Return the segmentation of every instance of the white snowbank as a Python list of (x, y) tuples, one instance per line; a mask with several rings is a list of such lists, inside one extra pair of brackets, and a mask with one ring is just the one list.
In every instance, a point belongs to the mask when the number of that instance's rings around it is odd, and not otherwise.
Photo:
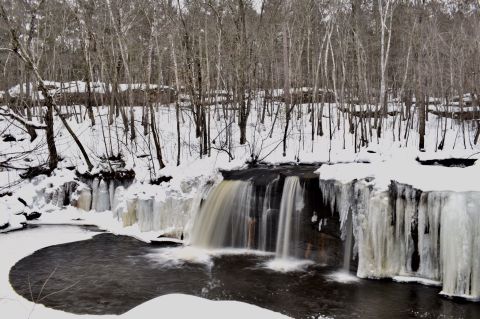
[(88, 318), (121, 318), (125, 319), (150, 318), (156, 318), (160, 315), (167, 318), (193, 318), (197, 317), (220, 318), (289, 318), (285, 316), (256, 306), (234, 301), (210, 301), (197, 297), (179, 294), (174, 294), (158, 297), (142, 304), (122, 315), (118, 316), (107, 315), (103, 316), (85, 315), (77, 315), (48, 308), (40, 304), (35, 304), (16, 294), (9, 282), (9, 270), (17, 262), (37, 250), (48, 246), (81, 240), (89, 239), (96, 233), (78, 227), (64, 226), (48, 226), (0, 235), (0, 243), (2, 258), (0, 264), (0, 306), (2, 318), (61, 319)]
[(13, 200), (10, 196), (7, 196), (0, 198), (0, 227), (3, 229), (0, 229), (0, 233), (22, 228), (24, 223), (26, 222), (26, 218), (22, 213), (25, 208), (25, 206), (18, 201)]
[(454, 191), (458, 192), (473, 191), (480, 191), (480, 163), (478, 162), (472, 166), (463, 168), (457, 167), (450, 167), (430, 165), (422, 165), (413, 159), (403, 158), (401, 158), (369, 163), (343, 163), (328, 165), (322, 165), (317, 171), (322, 180), (335, 180), (345, 183), (355, 180), (370, 178), (374, 179), (372, 182), (377, 190), (385, 190), (390, 185), (390, 181), (395, 181), (412, 186), (423, 191)]

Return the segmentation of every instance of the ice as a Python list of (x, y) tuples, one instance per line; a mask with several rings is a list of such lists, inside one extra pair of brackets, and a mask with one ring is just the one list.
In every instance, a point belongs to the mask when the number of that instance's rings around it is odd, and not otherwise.
[(106, 181), (102, 179), (101, 181), (100, 179), (99, 185), (97, 189), (97, 194), (96, 196), (94, 195), (96, 198), (95, 205), (95, 210), (98, 212), (103, 212), (109, 210), (110, 210), (110, 196), (108, 186)]
[(85, 211), (89, 211), (91, 207), (92, 201), (92, 194), (91, 189), (84, 187), (79, 190), (77, 190), (78, 194), (76, 200), (76, 207)]
[(142, 196), (137, 199), (136, 209), (138, 224), (141, 232), (151, 231), (154, 230), (154, 214), (153, 197), (148, 197)]
[(120, 219), (127, 211), (126, 199), (125, 198), (125, 189), (123, 186), (119, 186), (115, 189), (112, 204), (113, 202), (112, 211), (113, 217), (116, 219)]
[[(358, 257), (357, 276), (363, 278), (393, 278), (399, 281), (419, 281), (442, 284), (442, 294), (476, 300), (480, 299), (480, 192), (422, 191), (400, 183), (392, 182), (388, 190), (375, 190), (370, 186), (370, 180), (356, 180), (346, 183), (330, 180), (319, 180), (324, 199), (334, 212), (338, 212), (341, 220), (341, 225), (345, 224), (348, 208), (351, 212)], [(342, 238), (346, 237), (345, 230), (342, 225)]]
[(92, 202), (91, 209), (96, 211), (98, 199), (98, 194), (99, 182), (98, 178), (94, 178), (92, 182), (91, 188), (92, 190)]
[(469, 192), (465, 193), (451, 193), (442, 211), (441, 224), (442, 225), (440, 239), (442, 268), (443, 272), (443, 288), (441, 293), (450, 296), (461, 296), (476, 300), (480, 299), (480, 193), (476, 192)]
[(121, 217), (124, 227), (130, 226), (136, 223), (137, 221), (137, 214), (136, 210), (137, 204), (137, 199), (138, 198), (134, 197), (132, 198), (128, 198), (126, 201), (126, 207), (127, 209), (123, 211)]

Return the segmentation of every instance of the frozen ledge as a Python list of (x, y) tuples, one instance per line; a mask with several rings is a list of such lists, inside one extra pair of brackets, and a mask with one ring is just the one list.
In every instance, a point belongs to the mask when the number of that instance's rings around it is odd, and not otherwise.
[[(350, 177), (356, 176), (358, 179), (336, 181), (333, 175), (329, 175), (330, 179), (323, 179), (321, 171), (319, 181), (323, 199), (333, 213), (338, 213), (341, 223), (342, 239), (349, 232), (353, 233), (355, 239), (354, 252), (358, 257), (357, 275), (362, 278), (392, 278), (399, 281), (413, 281), (425, 283), (441, 282), (442, 295), (457, 297), (475, 301), (480, 299), (480, 222), (480, 192), (475, 190), (461, 191), (457, 187), (455, 191), (418, 189), (419, 183), (411, 182), (414, 186), (387, 179), (382, 187), (378, 188), (377, 180), (370, 176), (359, 178), (362, 174), (358, 171), (350, 170)], [(347, 227), (348, 217), (352, 217), (352, 227)], [(343, 170), (340, 177), (344, 177), (348, 174)], [(469, 167), (456, 169), (469, 171)], [(478, 166), (473, 166), (474, 170), (478, 170)], [(397, 173), (393, 170), (391, 176)], [(436, 180), (438, 175), (431, 178)]]
[(361, 180), (368, 179), (377, 191), (387, 190), (392, 181), (408, 185), (423, 191), (449, 191), (462, 192), (475, 191), (480, 192), (480, 162), (468, 167), (450, 167), (430, 165), (422, 165), (416, 161), (411, 159), (396, 159), (386, 161), (367, 163), (354, 163), (324, 164), (315, 172), (319, 175), (321, 180), (335, 180), (342, 183), (347, 183), (354, 180)]

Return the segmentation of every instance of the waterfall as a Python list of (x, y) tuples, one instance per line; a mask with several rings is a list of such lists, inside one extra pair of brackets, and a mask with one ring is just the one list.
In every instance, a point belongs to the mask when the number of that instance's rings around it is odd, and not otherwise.
[(285, 179), (285, 183), (283, 189), (280, 208), (280, 212), (276, 245), (276, 254), (277, 258), (281, 258), (294, 257), (298, 256), (297, 249), (299, 243), (299, 239), (301, 216), (300, 212), (303, 207), (303, 191), (299, 181), (299, 177), (295, 176), (290, 176)]
[(211, 190), (196, 217), (191, 231), (190, 242), (194, 245), (207, 248), (220, 248), (225, 247), (248, 248), (252, 246), (254, 234), (255, 218), (250, 218), (250, 208), (252, 204), (252, 183), (249, 181), (239, 181), (225, 180)]
[(270, 182), (267, 185), (263, 202), (262, 213), (260, 220), (259, 239), (259, 249), (263, 251), (270, 251), (269, 243), (271, 243), (276, 230), (273, 224), (275, 218), (274, 214), (278, 211), (274, 209), (272, 201), (278, 186), (279, 179), (278, 177)]
[(421, 282), (438, 283), (442, 285), (442, 294), (478, 300), (480, 296), (480, 192), (465, 192), (461, 193), (442, 191), (423, 192), (410, 186), (392, 182), (388, 191), (374, 192), (368, 181), (362, 180), (343, 184), (339, 182), (319, 180), (324, 200), (339, 214), (341, 221), (342, 239), (348, 242), (349, 219), (350, 215), (355, 242), (354, 252), (358, 257), (357, 276), (364, 278), (392, 278), (403, 281), (406, 276)]
[[(252, 181), (230, 180), (224, 180), (210, 191), (195, 218), (189, 238), (190, 243), (197, 246), (208, 248), (216, 248), (229, 247), (255, 249), (266, 251), (275, 250), (277, 258), (300, 257), (301, 234), (303, 201), (303, 189), (297, 176), (285, 177), (279, 210), (274, 208), (275, 193), (279, 185), (280, 177), (271, 181), (266, 185), (265, 192), (259, 192)], [(264, 201), (256, 197), (260, 194)], [(256, 202), (263, 204), (257, 208)]]

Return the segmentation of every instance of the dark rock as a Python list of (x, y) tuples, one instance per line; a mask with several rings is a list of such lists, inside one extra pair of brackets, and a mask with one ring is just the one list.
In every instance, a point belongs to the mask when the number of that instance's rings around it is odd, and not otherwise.
[(3, 141), (6, 142), (16, 142), (17, 140), (13, 135), (9, 134), (5, 134), (3, 137)]
[(170, 181), (173, 178), (170, 176), (161, 176), (157, 178), (150, 181), (150, 184), (155, 185), (160, 185), (160, 184), (165, 182), (165, 183)]
[(0, 225), (0, 230), (3, 230), (9, 227), (10, 225), (10, 224), (8, 221), (6, 224)]
[(45, 175), (50, 176), (51, 172), (51, 170), (47, 168), (41, 166), (38, 166), (34, 167), (29, 167), (26, 171), (25, 173), (20, 174), (20, 177), (24, 179), (31, 179), (34, 177), (41, 175)]
[(77, 172), (77, 176), (79, 176), (81, 180), (93, 180), (94, 178), (103, 179), (107, 181), (114, 180), (120, 182), (124, 181), (127, 182), (132, 182), (135, 177), (135, 171), (133, 170), (129, 170), (121, 169), (119, 170), (111, 171), (103, 170), (98, 173), (94, 174), (89, 173), (91, 172), (81, 173)]
[(40, 213), (35, 211), (28, 214), (26, 213), (22, 214), (26, 217), (27, 221), (29, 221), (37, 219), (43, 214)]
[(454, 158), (440, 159), (420, 160), (417, 156), (416, 161), (418, 162), (422, 165), (433, 166), (435, 165), (449, 167), (462, 167), (460, 168), (468, 167), (474, 165), (477, 159), (465, 158)]

